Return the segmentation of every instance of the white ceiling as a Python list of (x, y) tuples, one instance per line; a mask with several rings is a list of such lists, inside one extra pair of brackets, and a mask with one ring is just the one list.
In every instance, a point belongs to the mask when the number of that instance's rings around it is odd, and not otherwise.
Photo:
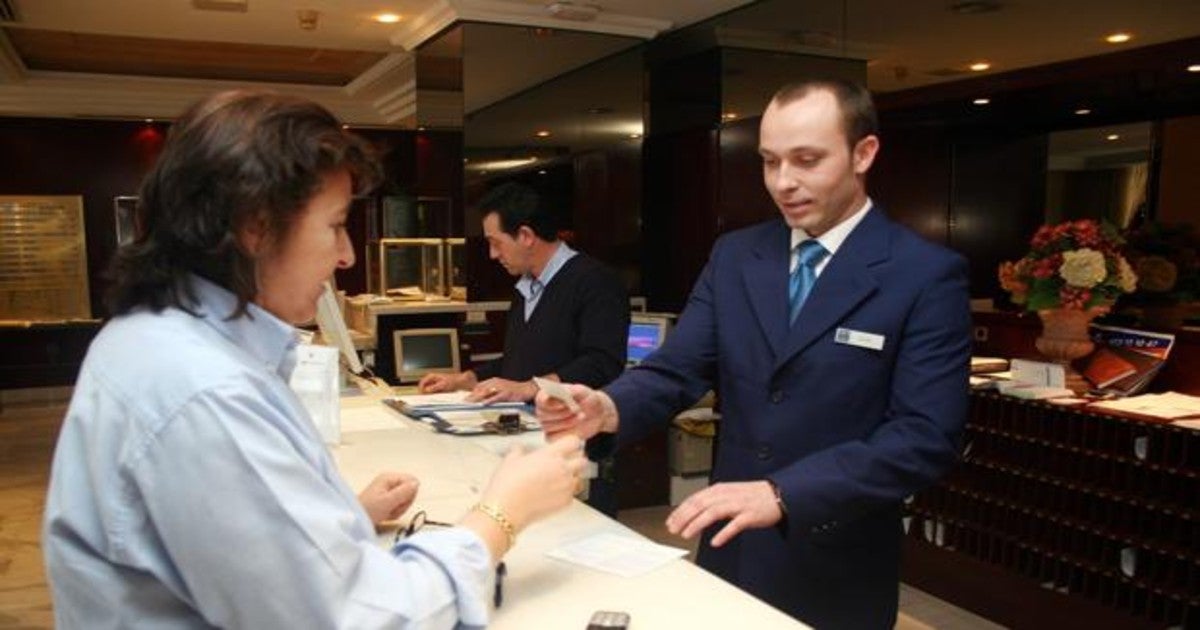
[[(346, 120), (358, 124), (394, 125), (411, 111), (414, 87), (400, 74), (409, 51), (458, 20), (585, 30), (635, 39), (569, 34), (533, 40), (526, 29), (496, 29), (491, 36), (465, 42), (466, 111), (470, 112), (624, 47), (626, 41), (637, 41), (741, 7), (721, 18), (716, 32), (724, 45), (862, 58), (868, 60), (868, 82), (873, 91), (891, 91), (963, 78), (968, 62), (990, 60), (992, 73), (1113, 51), (1118, 48), (1101, 41), (1104, 34), (1119, 30), (1132, 31), (1134, 39), (1121, 47), (1139, 46), (1200, 35), (1200, 0), (1000, 0), (1000, 11), (966, 15), (949, 10), (957, 0), (768, 0), (747, 5), (747, 0), (589, 0), (601, 9), (593, 22), (569, 22), (552, 18), (543, 0), (248, 0), (246, 12), (197, 11), (190, 0), (8, 0), (17, 10), (20, 20), (0, 26), (178, 40), (245, 43), (386, 52), (384, 68), (345, 87), (289, 86), (282, 88), (321, 101)], [(26, 70), (0, 36), (0, 115), (171, 117), (199, 95), (241, 83)], [(319, 26), (310, 32), (298, 28), (297, 10), (320, 11)], [(400, 13), (404, 19), (396, 25), (378, 24), (369, 18), (384, 9)]]

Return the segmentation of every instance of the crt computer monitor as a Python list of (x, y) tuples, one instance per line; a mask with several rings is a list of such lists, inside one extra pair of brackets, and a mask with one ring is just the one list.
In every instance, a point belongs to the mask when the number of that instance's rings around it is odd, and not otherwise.
[(668, 318), (643, 315), (635, 312), (631, 317), (627, 342), (627, 364), (632, 366), (638, 364), (657, 349), (663, 343), (671, 322)]
[(399, 330), (393, 332), (396, 380), (401, 383), (410, 383), (419, 381), (422, 376), (428, 373), (456, 373), (460, 371), (460, 356), (457, 330), (452, 328), (432, 328)]

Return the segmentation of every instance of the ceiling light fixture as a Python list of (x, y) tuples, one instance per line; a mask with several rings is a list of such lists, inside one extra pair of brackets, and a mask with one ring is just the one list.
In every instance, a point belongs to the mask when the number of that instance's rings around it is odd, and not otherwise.
[(595, 20), (601, 11), (600, 7), (592, 4), (577, 4), (572, 2), (562, 1), (546, 4), (546, 10), (551, 17), (558, 19), (582, 22), (586, 22)]
[(1106, 42), (1113, 44), (1125, 43), (1131, 40), (1133, 36), (1129, 33), (1123, 32), (1116, 32), (1108, 35), (1104, 38)]
[(296, 12), (300, 29), (311, 31), (317, 28), (320, 12), (312, 9), (301, 9)]
[(631, 133), (627, 136), (631, 139), (639, 139), (643, 136), (639, 133)]
[(388, 24), (392, 24), (400, 22), (402, 18), (399, 14), (391, 13), (381, 13), (372, 17), (373, 20), (379, 23)]
[(1087, 115), (1091, 114), (1091, 110), (1087, 108), (1082, 108), (1075, 110), (1074, 114), (1079, 115)]
[(977, 98), (972, 101), (973, 104), (978, 105), (986, 105), (990, 103), (990, 98)]
[(1192, 64), (1187, 67), (1187, 71), (1193, 73), (1200, 73), (1200, 64)]
[(722, 115), (722, 120), (729, 121), (734, 120), (738, 118), (738, 114), (735, 112), (724, 112)]
[(951, 4), (948, 9), (953, 13), (964, 15), (970, 15), (988, 13), (998, 11), (1002, 8), (1002, 3), (996, 0), (960, 0)]
[(248, 9), (248, 0), (192, 0), (192, 6), (197, 10), (238, 12), (245, 13)]
[(1118, 134), (1110, 134), (1106, 136), (1106, 140), (1111, 141), (1115, 141), (1121, 138)]
[(991, 63), (984, 61), (979, 61), (969, 65), (969, 68), (971, 71), (980, 72), (988, 70), (991, 68)]
[(533, 134), (539, 138), (548, 138), (553, 134), (549, 130), (541, 129), (543, 130), (538, 130)]

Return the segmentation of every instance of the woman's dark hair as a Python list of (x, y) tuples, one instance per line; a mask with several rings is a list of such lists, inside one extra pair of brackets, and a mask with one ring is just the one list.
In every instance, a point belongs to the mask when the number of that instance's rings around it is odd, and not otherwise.
[(482, 216), (492, 213), (497, 213), (500, 230), (515, 237), (520, 227), (527, 226), (541, 239), (551, 243), (558, 239), (557, 220), (538, 193), (530, 187), (513, 182), (508, 182), (491, 189), (481, 199), (477, 205)]
[(339, 121), (322, 106), (306, 100), (268, 92), (239, 90), (219, 93), (192, 105), (171, 128), (162, 153), (141, 186), (137, 211), (142, 230), (135, 242), (119, 250), (109, 271), (113, 284), (107, 297), (110, 310), (115, 316), (143, 306), (158, 312), (171, 305), (189, 311), (196, 301), (188, 274), (201, 276), (235, 293), (239, 304), (230, 317), (239, 317), (258, 292), (254, 260), (241, 248), (237, 234), (252, 221), (263, 221), (270, 237), (281, 241), (306, 203), (319, 192), (324, 176), (344, 169), (351, 175), (358, 193), (372, 188), (379, 178), (379, 167), (370, 148), (362, 139), (343, 130)]

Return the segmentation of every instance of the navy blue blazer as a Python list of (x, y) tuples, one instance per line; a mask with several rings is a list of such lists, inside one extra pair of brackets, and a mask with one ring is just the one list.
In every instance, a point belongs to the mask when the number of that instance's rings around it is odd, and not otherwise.
[[(746, 531), (718, 550), (707, 543), (723, 522), (706, 531), (699, 555), (699, 564), (799, 619), (818, 628), (892, 628), (895, 622), (898, 596), (901, 504), (906, 497), (933, 483), (955, 463), (967, 409), (970, 344), (970, 324), (966, 261), (893, 222), (877, 206), (854, 228), (818, 278), (794, 325), (789, 327), (787, 294), (790, 230), (781, 218), (730, 233), (719, 238), (678, 322), (660, 350), (606, 388), (620, 411), (618, 445), (660, 429), (678, 412), (715, 387), (722, 413), (711, 481), (774, 480), (788, 508), (786, 526)], [(881, 349), (846, 342), (849, 331), (882, 337)]]

